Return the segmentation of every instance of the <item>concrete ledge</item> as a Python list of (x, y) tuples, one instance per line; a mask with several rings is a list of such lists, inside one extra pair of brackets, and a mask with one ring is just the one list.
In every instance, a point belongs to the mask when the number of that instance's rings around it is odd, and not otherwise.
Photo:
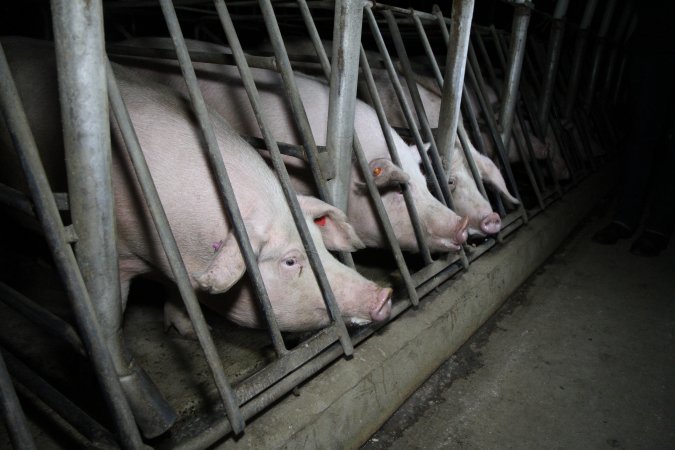
[(356, 348), (354, 358), (338, 360), (300, 388), (298, 396), (289, 396), (250, 423), (242, 437), (237, 440), (229, 438), (221, 443), (219, 448), (356, 448), (368, 439), (405, 400), (440, 364), (454, 353), (495, 311), (554, 251), (608, 191), (611, 183), (611, 168), (606, 168), (589, 178), (507, 238), (503, 245), (496, 247), (473, 263), (468, 270), (445, 283), (423, 300), (417, 310), (410, 310)]

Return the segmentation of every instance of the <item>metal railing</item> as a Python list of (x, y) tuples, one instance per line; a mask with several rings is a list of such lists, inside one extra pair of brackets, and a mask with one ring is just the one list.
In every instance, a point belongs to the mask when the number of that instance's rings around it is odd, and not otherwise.
[[(570, 77), (563, 82), (556, 69), (564, 49), (565, 0), (558, 0), (546, 56), (528, 48), (527, 30), (533, 5), (513, 1), (514, 21), (510, 34), (491, 27), (472, 26), (473, 0), (454, 0), (452, 19), (445, 18), (439, 7), (430, 13), (359, 1), (336, 2), (334, 13), (333, 39), (332, 62), (326, 52), (312, 11), (331, 6), (321, 2), (229, 2), (234, 6), (259, 6), (261, 14), (234, 19), (223, 0), (215, 0), (213, 8), (159, 0), (161, 15), (174, 45), (174, 50), (109, 46), (110, 58), (119, 53), (178, 60), (221, 197), (258, 297), (275, 357), (246, 377), (230, 385), (213, 338), (197, 300), (110, 65), (103, 51), (101, 3), (52, 1), (62, 109), (75, 115), (63, 117), (69, 161), (80, 161), (68, 170), (73, 174), (92, 173), (94, 177), (70, 177), (68, 197), (51, 192), (12, 79), (11, 72), (0, 45), (0, 79), (2, 112), (7, 128), (13, 130), (30, 188), (30, 197), (0, 184), (0, 199), (38, 218), (76, 315), (77, 329), (0, 282), (0, 299), (92, 363), (113, 422), (113, 433), (40, 377), (9, 352), (2, 350), (20, 394), (32, 403), (43, 403), (81, 433), (84, 440), (101, 447), (141, 448), (142, 437), (153, 438), (172, 428), (171, 436), (158, 439), (175, 448), (206, 448), (230, 433), (244, 433), (245, 422), (342, 355), (352, 355), (355, 346), (376, 331), (381, 324), (348, 331), (311, 238), (281, 154), (300, 156), (307, 162), (319, 197), (345, 211), (353, 166), (361, 172), (400, 277), (402, 290), (390, 313), (392, 320), (512, 233), (591, 173), (597, 164), (589, 144), (589, 130), (574, 117), (588, 31), (596, 2), (590, 2), (576, 38)], [(207, 426), (184, 427), (162, 393), (161, 381), (156, 387), (129, 354), (121, 337), (122, 317), (110, 188), (108, 100), (156, 228), (221, 402)], [(262, 138), (247, 137), (256, 147), (268, 150), (332, 322), (290, 350), (276, 321), (208, 115), (208, 101), (201, 95), (193, 61), (236, 65), (261, 130)], [(480, 193), (503, 218), (502, 232), (478, 245), (464, 245), (459, 254), (432, 255), (414, 199), (404, 183), (401, 188), (422, 261), (402, 251), (353, 125), (358, 80), (363, 82), (381, 126), (392, 162), (401, 165), (371, 67), (373, 61), (359, 37), (372, 38), (427, 173), (430, 190), (443, 205), (454, 206), (448, 183), (456, 139)], [(277, 71), (300, 135), (300, 145), (277, 142), (270, 130), (250, 67)], [(293, 70), (317, 69), (330, 85), (328, 137), (324, 147), (316, 144)], [(496, 162), (520, 205), (509, 213), (499, 196), (489, 195), (468, 146), (472, 140), (480, 153), (486, 154), (479, 123), (483, 123), (496, 150)], [(174, 3), (184, 12), (198, 12), (213, 20), (199, 32), (226, 37), (231, 54), (188, 51)], [(424, 65), (441, 91), (439, 127), (430, 125), (414, 74), (421, 62), (408, 57), (411, 39), (423, 50)], [(317, 55), (288, 55), (275, 8), (298, 8), (300, 15), (283, 16), (307, 36)], [(246, 54), (236, 27), (261, 18), (272, 44), (273, 56)], [(533, 135), (545, 140), (550, 129), (572, 177), (568, 183), (556, 178), (550, 154), (540, 162), (533, 149)], [(4, 416), (20, 409), (4, 364), (0, 359)], [(8, 426), (16, 448), (33, 448), (21, 414)], [(619, 47), (613, 47), (605, 80), (620, 83)], [(486, 97), (490, 84), (501, 100), (497, 117)], [(512, 140), (524, 173), (515, 173), (508, 152)], [(591, 77), (594, 82), (602, 76), (597, 62), (604, 48), (597, 47)], [(73, 226), (64, 227), (56, 201), (73, 216)], [(619, 42), (629, 19), (623, 15), (613, 41)], [(612, 12), (606, 11), (600, 35), (607, 35)], [(350, 254), (339, 255), (345, 264), (359, 268)], [(90, 67), (86, 81), (75, 72), (85, 64)], [(155, 1), (124, 5), (129, 8), (157, 6)], [(471, 90), (478, 100), (479, 112), (468, 99)], [(531, 203), (521, 194), (526, 190), (535, 194)], [(598, 101), (612, 102), (608, 89)], [(75, 48), (79, 58), (64, 57)], [(76, 242), (77, 260), (69, 245)], [(593, 105), (587, 92), (586, 111)], [(458, 124), (464, 119), (468, 133)], [(111, 11), (124, 7), (110, 4)]]

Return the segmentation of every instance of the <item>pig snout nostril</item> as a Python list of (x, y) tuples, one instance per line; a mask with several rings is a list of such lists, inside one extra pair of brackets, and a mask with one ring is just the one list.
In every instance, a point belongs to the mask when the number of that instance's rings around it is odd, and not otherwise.
[(390, 317), (391, 311), (391, 300), (393, 292), (392, 288), (385, 288), (379, 290), (377, 294), (377, 300), (375, 304), (370, 313), (371, 317), (373, 321), (377, 322), (385, 320)]
[(480, 226), (482, 231), (486, 234), (495, 234), (499, 232), (501, 228), (501, 220), (498, 214), (493, 212), (485, 217), (481, 222)]

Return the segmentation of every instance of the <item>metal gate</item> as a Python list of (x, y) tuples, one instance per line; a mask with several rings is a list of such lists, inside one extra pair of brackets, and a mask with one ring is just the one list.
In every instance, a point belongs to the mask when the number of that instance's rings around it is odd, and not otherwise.
[[(612, 154), (598, 151), (598, 142), (608, 150), (617, 137), (604, 109), (615, 102), (621, 88), (621, 45), (630, 26), (628, 10), (613, 25), (614, 0), (608, 0), (596, 36), (590, 27), (598, 1), (587, 2), (580, 25), (565, 24), (568, 1), (559, 0), (552, 14), (539, 12), (531, 2), (511, 1), (513, 19), (510, 31), (472, 24), (474, 1), (454, 0), (451, 10), (419, 11), (376, 3), (348, 0), (336, 2), (205, 2), (198, 1), (64, 2), (53, 0), (51, 8), (68, 173), (68, 193), (52, 193), (3, 52), (0, 46), (2, 115), (16, 147), (30, 190), (29, 195), (0, 184), (3, 203), (37, 218), (73, 311), (74, 325), (18, 292), (7, 279), (0, 283), (0, 300), (16, 313), (28, 319), (92, 367), (103, 409), (68, 398), (73, 388), (45, 381), (59, 378), (39, 371), (33, 351), (22, 348), (9, 326), (1, 336), (0, 375), (4, 417), (12, 444), (17, 448), (34, 448), (14, 387), (31, 408), (46, 411), (82, 446), (136, 448), (146, 445), (204, 449), (230, 433), (245, 433), (245, 423), (336, 359), (358, 353), (356, 346), (384, 324), (347, 329), (299, 206), (282, 155), (300, 157), (309, 166), (319, 198), (346, 211), (352, 164), (361, 172), (389, 247), (384, 254), (394, 262), (387, 276), (397, 288), (390, 321), (421, 302), (428, 293), (469, 265), (594, 172)], [(266, 320), (266, 334), (207, 325), (144, 158), (109, 61), (122, 56), (178, 60), (222, 198)], [(262, 138), (245, 137), (254, 147), (268, 150), (331, 317), (331, 325), (311, 334), (285, 335), (279, 330), (208, 115), (209, 98), (203, 98), (192, 63), (236, 64), (260, 126)], [(416, 204), (403, 183), (401, 187), (420, 252), (416, 256), (402, 251), (353, 123), (359, 79), (386, 135), (391, 132), (372, 70), (385, 71), (408, 127), (395, 130), (415, 142), (431, 191), (442, 204), (452, 208), (452, 152), (461, 150), (480, 193), (501, 217), (501, 232), (463, 246), (458, 253), (435, 253), (428, 248)], [(198, 340), (167, 346), (165, 336), (153, 344), (170, 350), (142, 355), (122, 330), (135, 324), (123, 315), (118, 279), (116, 242), (110, 176), (110, 140), (108, 108), (123, 133), (126, 148)], [(303, 145), (276, 142), (267, 121), (250, 68), (278, 71)], [(322, 75), (330, 91), (326, 144), (317, 146), (296, 82), (294, 69)], [(168, 50), (109, 43), (105, 53), (103, 24), (124, 38), (143, 28), (128, 18), (148, 17), (165, 27), (174, 47)], [(469, 146), (471, 140), (482, 155), (490, 144), (495, 150), (494, 161), (520, 205), (511, 208), (484, 186)], [(415, 78), (421, 69), (430, 75), (441, 97), (438, 127), (431, 127)], [(223, 364), (223, 353), (238, 351), (226, 342), (233, 336), (250, 343), (253, 362)], [(194, 27), (190, 36), (217, 43), (227, 42), (230, 53), (189, 50), (184, 38), (187, 23)], [(533, 145), (536, 138), (554, 148), (570, 175), (564, 179), (556, 175), (551, 151), (538, 159)], [(273, 54), (246, 47), (252, 31), (265, 27)], [(311, 43), (314, 54), (288, 54), (283, 40), (299, 36)], [(155, 367), (174, 363), (182, 354), (188, 363), (163, 379)], [(367, 272), (359, 253), (339, 255), (344, 264)], [(165, 398), (181, 377), (191, 379), (178, 389), (189, 393)], [(546, 41), (528, 35), (528, 26), (534, 16), (538, 36), (548, 32)], [(387, 139), (392, 162), (402, 165), (390, 135)], [(498, 110), (488, 103), (489, 85), (497, 92)], [(333, 53), (328, 57), (321, 37), (331, 36)], [(509, 155), (511, 140), (515, 145), (516, 170)], [(595, 86), (604, 75), (604, 89), (597, 95)], [(592, 37), (596, 37), (590, 60), (587, 48)], [(582, 76), (587, 81), (585, 92), (578, 93)], [(610, 24), (616, 30), (608, 41)]]

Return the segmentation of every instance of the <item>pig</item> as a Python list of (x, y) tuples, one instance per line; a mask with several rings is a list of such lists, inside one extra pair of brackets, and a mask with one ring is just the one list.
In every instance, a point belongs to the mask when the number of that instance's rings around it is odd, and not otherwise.
[[(367, 104), (357, 100), (355, 112), (355, 132), (360, 140), (393, 227), (398, 242), (403, 250), (414, 252), (419, 251), (405, 203), (399, 189), (400, 183), (405, 183), (411, 192), (424, 229), (427, 244), (432, 252), (447, 252), (458, 251), (467, 238), (467, 218), (460, 217), (432, 196), (426, 185), (426, 180), (415, 157), (416, 149), (408, 145), (392, 130), (394, 140), (403, 166), (398, 168), (391, 160), (380, 125), (374, 110)], [(241, 134), (261, 137), (260, 131), (236, 67), (202, 63), (194, 63), (200, 87), (208, 103), (230, 123)], [(285, 99), (280, 75), (272, 70), (252, 69), (265, 115), (269, 120), (267, 125), (277, 141), (300, 145), (301, 140), (291, 116), (290, 108)], [(360, 239), (368, 247), (386, 247), (386, 240), (378, 221), (372, 202), (365, 192), (362, 174), (353, 164), (348, 201), (347, 216)], [(296, 81), (317, 145), (326, 145), (329, 88), (324, 82), (296, 72)], [(158, 60), (152, 61), (125, 58), (120, 60), (145, 79), (151, 79), (179, 89), (186, 88), (175, 61)], [(125, 41), (125, 45), (171, 47), (170, 40), (159, 38)], [(187, 45), (194, 50), (213, 50), (229, 53), (228, 48), (190, 40)], [(312, 186), (300, 177), (294, 177), (294, 186), (301, 194), (312, 193)], [(292, 164), (303, 166), (302, 162), (297, 160)]]
[[(561, 151), (553, 134), (552, 128), (548, 127), (545, 142), (538, 138), (532, 131), (529, 122), (525, 120), (526, 129), (525, 131), (531, 142), (534, 157), (538, 160), (544, 160), (550, 156), (553, 172), (552, 176), (559, 181), (567, 180), (570, 176), (569, 171), (565, 162), (561, 155)], [(479, 118), (479, 125), (482, 125), (483, 130), (481, 133), (486, 154), (492, 158), (496, 156), (496, 150), (492, 139), (487, 131), (484, 119)], [(496, 91), (489, 86), (486, 86), (486, 99), (490, 108), (496, 117), (499, 106)], [(509, 143), (508, 152), (508, 157), (510, 162), (516, 162), (520, 161), (520, 156), (517, 150), (515, 141), (512, 138)], [(479, 112), (480, 108), (478, 100), (474, 91), (468, 88), (468, 98), (472, 105), (474, 111)], [(519, 121), (514, 120), (514, 132), (523, 137), (523, 130)]]
[[(489, 235), (498, 233), (501, 228), (501, 218), (492, 209), (489, 203), (480, 193), (474, 181), (463, 153), (457, 142), (457, 151), (453, 152), (453, 156), (449, 170), (449, 182), (452, 193), (455, 212), (469, 219), (469, 235)], [(395, 127), (407, 127), (404, 115), (400, 109), (396, 95), (386, 70), (381, 68), (378, 53), (366, 51), (376, 85), (389, 123)], [(493, 185), (510, 203), (517, 204), (518, 200), (509, 193), (505, 186), (504, 178), (491, 160), (479, 154), (470, 142), (471, 153), (483, 180)], [(441, 96), (434, 80), (424, 74), (416, 74), (420, 95), (432, 127), (437, 127)], [(316, 55), (314, 47), (308, 39), (286, 39), (285, 44), (289, 54), (300, 55)], [(367, 102), (372, 101), (364, 82), (359, 84), (359, 96)], [(405, 79), (399, 74), (399, 79), (407, 96), (408, 104), (413, 107), (412, 101), (407, 91)], [(323, 46), (329, 56), (332, 50), (332, 42), (323, 40)], [(258, 51), (270, 52), (269, 44), (262, 44), (257, 47)], [(417, 165), (422, 164), (419, 155), (415, 158)]]
[[(245, 274), (244, 262), (221, 201), (202, 144), (203, 140), (185, 95), (166, 86), (156, 84), (121, 66), (113, 64), (115, 74), (157, 189), (194, 289), (212, 294), (209, 305), (219, 304), (226, 317), (243, 326), (260, 327), (264, 325)], [(217, 140), (279, 327), (283, 331), (302, 331), (321, 328), (330, 322), (320, 291), (278, 180), (257, 151), (239, 137), (222, 117), (213, 111), (208, 111)], [(327, 250), (353, 251), (364, 246), (340, 210), (314, 197), (298, 196), (305, 220), (346, 323), (356, 325), (383, 321), (390, 316), (392, 289), (381, 287), (336, 260)], [(125, 303), (131, 279), (139, 275), (155, 272), (171, 280), (173, 275), (142, 197), (118, 128), (115, 124), (112, 128), (112, 174), (121, 288)], [(17, 81), (19, 91), (27, 111), (42, 110), (39, 118), (29, 117), (41, 153), (60, 153), (61, 135), (51, 135), (41, 130), (59, 130), (52, 124), (59, 119), (56, 91), (36, 93), (34, 86), (48, 86), (56, 76), (52, 44), (32, 40), (3, 38), (2, 43)], [(14, 153), (5, 130), (0, 130), (3, 160)]]
[[(450, 165), (450, 176), (448, 181), (451, 189), (455, 208), (458, 213), (467, 215), (469, 219), (469, 235), (489, 235), (498, 233), (501, 228), (501, 219), (497, 213), (493, 211), (487, 199), (483, 197), (478, 189), (471, 173), (463, 151), (457, 137)], [(372, 69), (373, 77), (389, 123), (396, 127), (408, 127), (387, 72), (382, 69)], [(469, 140), (469, 150), (483, 181), (492, 185), (503, 198), (513, 205), (519, 204), (519, 200), (509, 193), (504, 180), (497, 166), (487, 157), (479, 153)], [(432, 89), (431, 83), (425, 83), (417, 81), (417, 86), (430, 126), (435, 129), (438, 125), (441, 99), (441, 93), (438, 88)], [(399, 79), (403, 85), (408, 104), (413, 107), (412, 101), (405, 81), (400, 74)], [(416, 79), (420, 80), (424, 77), (417, 74)], [(464, 127), (460, 120), (458, 127)], [(416, 124), (419, 122), (415, 115)], [(442, 148), (438, 151), (443, 153)]]

